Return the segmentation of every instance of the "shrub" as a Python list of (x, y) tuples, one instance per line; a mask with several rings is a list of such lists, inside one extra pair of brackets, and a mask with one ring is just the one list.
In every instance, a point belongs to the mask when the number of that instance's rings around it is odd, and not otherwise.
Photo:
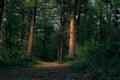
[(85, 42), (84, 46), (83, 47), (80, 52), (79, 56), (81, 56), (81, 57), (86, 59), (89, 60), (94, 59), (98, 59), (104, 57), (103, 53), (104, 54), (105, 53), (104, 48), (104, 46), (102, 47), (101, 48), (102, 44), (101, 45), (95, 41), (90, 41), (92, 42)]
[(22, 66), (28, 66), (33, 63), (32, 59), (30, 59), (27, 55), (27, 53), (24, 46), (19, 46), (21, 47), (16, 46), (15, 48), (11, 49), (11, 50), (6, 48), (2, 46), (0, 46), (0, 67), (4, 67), (2, 68), (7, 67), (12, 67), (19, 66), (17, 67)]
[(76, 62), (72, 64), (71, 63), (70, 69), (74, 71), (79, 71), (77, 72), (82, 71), (86, 71), (94, 73), (102, 73), (100, 75), (104, 74), (113, 75), (111, 74), (119, 75), (120, 73), (120, 59), (118, 58), (113, 58), (109, 59), (104, 59), (96, 61), (92, 61), (80, 62)]
[(98, 60), (106, 58), (119, 57), (120, 57), (120, 43), (119, 42), (115, 43), (108, 43), (110, 44), (106, 43), (99, 43), (95, 41), (89, 41), (91, 42), (86, 42), (84, 46), (82, 48), (80, 52), (78, 53), (81, 58), (85, 58), (87, 60)]

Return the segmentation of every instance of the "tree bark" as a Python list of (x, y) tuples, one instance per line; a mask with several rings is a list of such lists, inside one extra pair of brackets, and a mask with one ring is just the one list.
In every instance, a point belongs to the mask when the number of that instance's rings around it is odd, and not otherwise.
[(33, 11), (32, 16), (32, 20), (30, 30), (28, 42), (28, 55), (31, 55), (32, 48), (33, 44), (34, 32), (35, 23), (36, 17), (36, 4), (32, 7)]
[(72, 0), (72, 9), (71, 14), (70, 27), (70, 31), (69, 35), (70, 33), (69, 42), (69, 53), (68, 58), (74, 58), (75, 52), (75, 47), (76, 37), (76, 33), (75, 20), (75, 15), (76, 9), (75, 11), (76, 7), (76, 1), (78, 0)]
[(106, 19), (107, 17), (106, 26), (106, 40), (108, 44), (110, 40), (110, 33), (111, 21), (111, 17), (109, 5), (111, 8), (110, 3), (110, 1), (108, 0), (105, 1), (106, 13)]
[(102, 37), (101, 29), (102, 25), (102, 5), (100, 5), (100, 13), (99, 17), (100, 21), (99, 28), (98, 32), (99, 30), (98, 37), (98, 41), (101, 42), (102, 42), (103, 38)]
[(4, 4), (5, 0), (1, 0), (0, 3), (0, 29), (1, 29), (2, 17), (4, 8)]
[(63, 5), (63, 1), (61, 1), (60, 4), (60, 28), (58, 36), (59, 35), (58, 49), (58, 56), (57, 57), (59, 62), (62, 62), (63, 48), (63, 33), (64, 21), (63, 23), (64, 19), (63, 20), (64, 16), (64, 10), (62, 6)]
[(82, 1), (80, 0), (79, 3), (78, 7), (79, 5), (78, 10), (78, 14), (77, 25), (81, 24), (80, 23), (81, 14), (81, 10), (82, 6), (81, 8)]
[[(23, 12), (22, 17), (22, 21), (23, 19), (22, 23), (21, 36), (21, 42), (23, 45), (25, 35), (23, 34), (25, 34), (24, 21), (25, 16)], [(24, 10), (23, 11), (24, 13)]]

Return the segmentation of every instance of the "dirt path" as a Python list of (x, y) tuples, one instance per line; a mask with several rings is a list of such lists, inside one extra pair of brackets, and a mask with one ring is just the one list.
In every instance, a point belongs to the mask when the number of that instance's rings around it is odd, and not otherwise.
[[(41, 62), (43, 63), (39, 64), (33, 66), (29, 68), (22, 68), (16, 69), (4, 70), (0, 70), (0, 80), (86, 80), (82, 78), (85, 77), (85, 74), (83, 75), (79, 73), (75, 72), (74, 72), (66, 67), (68, 65), (64, 64), (59, 64), (55, 62)], [(88, 80), (90, 79), (85, 79)]]
[(48, 67), (54, 67), (52, 68), (59, 67), (64, 67), (69, 65), (67, 64), (59, 64), (56, 62), (42, 62), (39, 64), (37, 64), (31, 67), (35, 68)]

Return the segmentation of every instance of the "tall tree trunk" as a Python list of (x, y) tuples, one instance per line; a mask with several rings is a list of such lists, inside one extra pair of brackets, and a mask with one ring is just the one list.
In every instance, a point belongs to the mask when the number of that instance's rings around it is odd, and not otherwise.
[(110, 37), (109, 33), (110, 29), (110, 25), (111, 27), (110, 22), (110, 15), (109, 11), (110, 13), (109, 8), (109, 4), (108, 0), (106, 0), (105, 4), (106, 8), (106, 16), (107, 20), (106, 25), (106, 39), (107, 43), (109, 43)]
[(76, 35), (76, 30), (75, 23), (75, 19), (76, 5), (76, 0), (72, 0), (72, 10), (71, 14), (70, 27), (70, 31), (69, 35), (70, 33), (69, 42), (69, 53), (68, 58), (74, 58), (75, 53), (75, 49)]
[[(3, 42), (4, 42), (4, 38), (2, 37), (3, 33), (2, 35), (2, 29), (1, 25), (2, 23), (2, 19), (4, 7), (5, 0), (0, 0), (0, 37), (2, 41)], [(1, 44), (1, 40), (0, 42)]]
[(81, 12), (82, 5), (81, 7), (82, 1), (81, 0), (79, 1), (78, 10), (78, 14), (77, 25), (81, 25), (80, 24)]
[(88, 0), (85, 0), (85, 8), (84, 6), (85, 10), (85, 13), (84, 11), (85, 17), (86, 22), (84, 28), (85, 26), (84, 31), (84, 41), (87, 40), (88, 40), (88, 34), (87, 33), (89, 32), (86, 32), (90, 30), (89, 29), (87, 26), (88, 26), (87, 23), (88, 25), (87, 19), (88, 21)]
[(8, 30), (6, 25), (5, 27), (5, 45), (7, 49), (8, 47)]
[(63, 28), (64, 24), (63, 26), (63, 19), (62, 21), (63, 15), (61, 13), (61, 23), (59, 35), (59, 39), (58, 52), (58, 61), (62, 62), (60, 61), (62, 61), (63, 49)]
[(62, 62), (62, 57), (63, 53), (62, 55), (63, 51), (63, 42), (61, 37), (60, 40), (58, 48), (58, 53), (57, 57), (59, 62)]
[[(116, 5), (115, 7), (115, 11), (114, 16), (115, 20), (114, 24), (115, 28), (119, 34), (120, 36), (120, 32), (119, 23), (117, 22), (119, 19), (119, 17), (117, 15), (119, 14), (120, 16), (119, 9), (118, 11)], [(119, 39), (120, 41), (120, 37), (119, 35)]]
[(26, 36), (25, 40), (28, 45), (28, 43), (27, 42), (29, 38), (29, 27), (31, 23), (31, 16), (32, 12), (31, 9), (29, 9), (27, 17), (27, 22), (25, 32), (25, 38)]
[[(22, 23), (21, 36), (21, 42), (23, 45), (25, 35), (23, 34), (25, 34), (24, 21), (25, 16), (23, 12), (22, 17), (23, 21), (22, 22), (24, 23)], [(23, 11), (24, 13), (24, 10)]]
[(102, 37), (101, 29), (102, 25), (102, 5), (100, 5), (100, 11), (101, 9), (99, 17), (100, 21), (99, 28), (98, 38), (99, 42), (102, 42), (103, 38)]
[(32, 55), (31, 54), (33, 43), (34, 31), (36, 16), (36, 4), (32, 7), (33, 11), (32, 16), (32, 20), (29, 34), (28, 45), (28, 55)]
[(61, 1), (60, 4), (60, 28), (58, 36), (59, 34), (59, 40), (58, 45), (59, 43), (58, 48), (58, 56), (57, 57), (59, 62), (62, 62), (63, 48), (63, 34), (64, 20), (64, 10), (62, 6), (63, 5), (63, 1)]
[(46, 55), (41, 56), (44, 58), (42, 59), (45, 59), (47, 54), (47, 41), (46, 28), (46, 21), (48, 20), (45, 20), (44, 25), (45, 25), (44, 28), (44, 33), (43, 46), (43, 50), (44, 54), (46, 54)]
[(1, 29), (2, 17), (4, 8), (4, 4), (5, 0), (1, 0), (0, 3), (0, 29)]
[(9, 32), (8, 37), (8, 46), (11, 53), (12, 51), (12, 36), (11, 29), (7, 32)]

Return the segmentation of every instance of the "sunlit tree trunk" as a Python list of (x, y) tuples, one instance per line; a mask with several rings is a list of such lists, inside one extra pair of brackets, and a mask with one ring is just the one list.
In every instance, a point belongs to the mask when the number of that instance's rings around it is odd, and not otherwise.
[(70, 26), (70, 31), (69, 35), (70, 33), (69, 42), (69, 53), (68, 58), (74, 58), (75, 52), (75, 46), (76, 38), (76, 34), (75, 21), (75, 13), (76, 9), (75, 11), (76, 7), (76, 0), (72, 0), (72, 9), (71, 13)]
[(35, 24), (36, 16), (36, 4), (31, 8), (33, 9), (32, 16), (32, 20), (29, 33), (28, 44), (28, 53), (30, 56), (32, 49), (33, 43), (34, 31)]

